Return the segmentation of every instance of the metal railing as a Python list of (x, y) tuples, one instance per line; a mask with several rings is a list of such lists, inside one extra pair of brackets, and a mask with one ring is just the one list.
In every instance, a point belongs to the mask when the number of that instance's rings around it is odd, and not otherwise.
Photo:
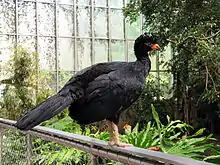
[[(40, 126), (37, 126), (31, 130), (27, 131), (19, 131), (26, 135), (26, 152), (25, 156), (26, 161), (25, 161), (27, 165), (31, 165), (31, 140), (30, 136), (37, 137), (48, 141), (52, 141), (67, 146), (73, 147), (73, 148), (87, 152), (91, 154), (91, 165), (98, 165), (98, 157), (107, 158), (107, 159), (131, 165), (158, 165), (162, 164), (169, 165), (211, 165), (211, 163), (204, 162), (182, 157), (163, 153), (161, 152), (144, 149), (133, 147), (127, 147), (123, 148), (114, 146), (109, 146), (107, 142), (93, 138), (89, 137), (57, 130)], [(0, 163), (1, 165), (5, 164), (2, 162), (4, 154), (2, 154), (3, 150), (4, 133), (4, 129), (16, 131), (16, 128), (12, 125), (16, 122), (14, 121), (0, 118)]]

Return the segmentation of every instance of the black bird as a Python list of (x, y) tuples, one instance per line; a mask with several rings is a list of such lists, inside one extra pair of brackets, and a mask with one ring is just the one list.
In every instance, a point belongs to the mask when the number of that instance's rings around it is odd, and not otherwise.
[(18, 120), (15, 125), (19, 129), (24, 130), (28, 130), (44, 121), (49, 119), (59, 113), (67, 107), (69, 107), (69, 114), (71, 118), (75, 120), (80, 124), (87, 124), (107, 119), (110, 136), (109, 145), (126, 146), (126, 144), (121, 143), (119, 139), (118, 129), (117, 125), (121, 112), (125, 110), (134, 102), (135, 102), (141, 93), (144, 86), (145, 80), (148, 75), (151, 68), (151, 62), (148, 55), (149, 51), (158, 49), (159, 47), (157, 39), (155, 36), (144, 33), (135, 40), (134, 48), (134, 52), (137, 59), (135, 62), (111, 62), (95, 64), (80, 71), (70, 79), (60, 91), (35, 107), (31, 109)]

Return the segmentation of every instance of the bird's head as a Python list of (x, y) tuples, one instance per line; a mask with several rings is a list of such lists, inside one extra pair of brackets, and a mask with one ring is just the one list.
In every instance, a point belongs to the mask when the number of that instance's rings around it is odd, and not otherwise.
[(149, 51), (156, 50), (160, 48), (159, 44), (159, 40), (157, 36), (148, 34), (146, 33), (145, 33), (141, 35), (135, 40), (134, 49), (135, 54), (138, 59), (144, 57), (146, 57), (147, 56)]

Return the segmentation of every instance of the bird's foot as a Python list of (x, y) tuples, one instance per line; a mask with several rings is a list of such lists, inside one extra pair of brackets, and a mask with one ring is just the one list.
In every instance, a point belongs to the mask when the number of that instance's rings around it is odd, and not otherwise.
[(124, 143), (121, 142), (109, 141), (109, 145), (112, 146), (125, 147), (130, 147), (134, 145), (130, 144)]
[(120, 142), (115, 144), (117, 145), (115, 146), (122, 147), (130, 147), (134, 145), (130, 144)]

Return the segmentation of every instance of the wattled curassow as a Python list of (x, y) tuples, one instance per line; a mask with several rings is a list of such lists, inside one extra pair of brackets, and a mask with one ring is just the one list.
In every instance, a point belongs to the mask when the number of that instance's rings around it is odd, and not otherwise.
[(35, 107), (31, 109), (18, 120), (15, 125), (19, 129), (24, 130), (28, 130), (44, 121), (49, 119), (59, 113), (67, 107), (69, 107), (69, 114), (71, 118), (75, 120), (80, 124), (87, 124), (106, 119), (108, 122), (110, 137), (109, 145), (126, 146), (126, 144), (121, 143), (119, 139), (118, 129), (117, 125), (121, 112), (125, 110), (134, 102), (135, 102), (141, 93), (144, 86), (145, 80), (148, 75), (151, 68), (151, 63), (148, 54), (149, 51), (158, 49), (159, 47), (157, 39), (155, 36), (144, 33), (135, 40), (134, 47), (134, 52), (137, 59), (135, 62), (111, 62), (95, 64), (80, 71), (73, 76), (58, 93), (49, 98)]

